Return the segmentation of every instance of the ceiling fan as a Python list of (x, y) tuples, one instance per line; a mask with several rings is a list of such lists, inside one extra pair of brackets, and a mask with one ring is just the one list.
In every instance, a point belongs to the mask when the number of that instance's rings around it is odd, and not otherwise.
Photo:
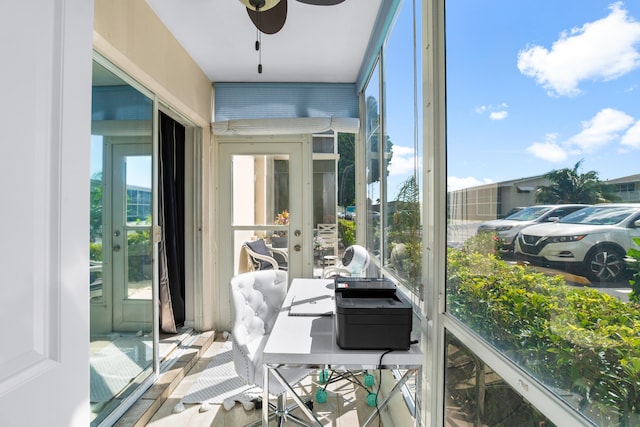
[[(241, 3), (246, 6), (247, 12), (257, 30), (257, 39), (255, 45), (255, 49), (260, 52), (261, 37), (261, 33), (270, 34), (274, 34), (281, 30), (286, 22), (287, 12), (287, 0), (240, 0)], [(342, 3), (345, 0), (296, 0), (302, 3), (319, 6), (330, 6)], [(258, 73), (262, 73), (261, 57), (258, 66)]]
[[(274, 34), (279, 31), (283, 27), (286, 20), (287, 12), (287, 0), (240, 0), (240, 2), (246, 6), (247, 12), (250, 18), (258, 30), (266, 34)], [(328, 6), (337, 5), (345, 0), (296, 0), (302, 3), (319, 6)]]

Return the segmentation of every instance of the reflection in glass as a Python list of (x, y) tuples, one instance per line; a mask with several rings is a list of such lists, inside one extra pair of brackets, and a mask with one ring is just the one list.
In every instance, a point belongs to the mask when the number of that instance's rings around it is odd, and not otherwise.
[(151, 174), (152, 160), (151, 156), (127, 156), (125, 160), (126, 188), (127, 193), (126, 206), (127, 217), (126, 222), (130, 225), (151, 225), (152, 204), (151, 181)]
[(155, 351), (153, 343), (152, 321), (152, 252), (151, 229), (152, 199), (152, 168), (151, 145), (153, 130), (153, 101), (98, 62), (93, 63), (90, 211), (90, 317), (90, 378), (91, 426), (98, 425), (151, 374)]
[[(388, 148), (384, 155), (383, 168), (388, 170), (388, 174), (384, 175), (382, 213), (373, 210), (367, 214), (374, 227), (377, 222), (384, 221), (382, 226), (386, 233), (383, 243), (384, 265), (406, 287), (419, 294), (422, 287), (422, 231), (420, 201), (421, 197), (419, 177), (421, 176), (420, 163), (422, 144), (422, 137), (419, 131), (420, 103), (417, 99), (421, 91), (417, 76), (422, 75), (414, 68), (421, 64), (421, 58), (407, 54), (407, 48), (414, 45), (414, 40), (420, 40), (419, 26), (415, 26), (417, 34), (414, 34), (414, 12), (412, 2), (407, 2), (400, 10), (397, 20), (399, 24), (394, 27), (385, 45), (383, 82), (384, 92), (384, 128), (386, 143)], [(421, 2), (416, 2), (415, 16), (420, 16)], [(421, 54), (419, 48), (415, 55)]]
[(445, 346), (446, 354), (445, 376), (446, 380), (445, 389), (446, 401), (445, 418), (449, 425), (525, 426), (541, 426), (550, 427), (554, 425), (547, 419), (509, 385), (486, 364), (452, 335), (447, 333)]
[(99, 135), (92, 135), (91, 140), (91, 150), (92, 162), (90, 184), (90, 290), (90, 301), (93, 303), (101, 303), (103, 298), (103, 223), (103, 165), (102, 161), (103, 155), (103, 138)]
[[(637, 56), (639, 5), (635, 2), (589, 1), (576, 8), (573, 0), (553, 2), (446, 2), (447, 182), (448, 186), (446, 311), (473, 331), (473, 337), (489, 343), (503, 362), (493, 368), (506, 371), (510, 362), (545, 386), (571, 417), (583, 416), (596, 425), (621, 426), (640, 424), (640, 311), (628, 279), (637, 267), (623, 274), (624, 255), (640, 247), (632, 242), (632, 221), (620, 229), (597, 222), (619, 222), (613, 207), (609, 221), (596, 214), (602, 207), (581, 209), (554, 223), (527, 226), (519, 232), (513, 254), (498, 232), (477, 233), (478, 225), (519, 209), (514, 218), (534, 220), (536, 208), (520, 209), (543, 204), (640, 202), (638, 195), (628, 191), (640, 180), (638, 174), (636, 133), (638, 126), (637, 94), (628, 89), (640, 86), (637, 67), (624, 68), (627, 49)], [(591, 52), (592, 57), (573, 56), (577, 52)]]
[(142, 299), (151, 300), (152, 296), (152, 252), (151, 229), (146, 227), (145, 228), (131, 229), (127, 230), (127, 269), (126, 298), (131, 299)]
[[(356, 212), (356, 215), (366, 215), (367, 213), (375, 210), (380, 211), (381, 194), (380, 185), (380, 176), (381, 170), (387, 171), (381, 163), (381, 157), (380, 136), (381, 128), (380, 106), (381, 98), (379, 86), (380, 80), (380, 68), (378, 62), (372, 73), (368, 84), (365, 90), (365, 102), (366, 106), (365, 117), (365, 141), (366, 157), (365, 168), (367, 188), (367, 193), (366, 206), (361, 208), (360, 212)], [(380, 257), (380, 230), (379, 223), (375, 225), (371, 222), (368, 222), (366, 232), (366, 247), (373, 256)]]
[(126, 266), (127, 270), (126, 299), (152, 299), (152, 250), (151, 227), (152, 198), (151, 189), (151, 156), (126, 156), (125, 164), (126, 188), (126, 201), (127, 257)]

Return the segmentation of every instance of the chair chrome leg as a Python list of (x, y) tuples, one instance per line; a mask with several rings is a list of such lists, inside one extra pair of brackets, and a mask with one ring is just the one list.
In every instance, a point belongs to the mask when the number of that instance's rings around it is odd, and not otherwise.
[[(268, 418), (269, 422), (275, 419), (278, 426), (282, 426), (286, 422), (290, 422), (307, 427), (314, 427), (310, 424), (291, 412), (300, 406), (295, 401), (290, 405), (285, 407), (286, 403), (286, 394), (284, 393), (277, 397), (277, 404), (268, 403), (269, 410), (269, 414)], [(258, 427), (262, 426), (262, 419), (246, 425), (243, 427)], [(309, 398), (303, 399), (306, 407), (312, 410), (313, 406), (313, 401)]]
[(276, 412), (277, 422), (278, 427), (281, 427), (287, 419), (288, 412), (286, 405), (286, 392), (284, 392), (277, 397), (277, 408)]

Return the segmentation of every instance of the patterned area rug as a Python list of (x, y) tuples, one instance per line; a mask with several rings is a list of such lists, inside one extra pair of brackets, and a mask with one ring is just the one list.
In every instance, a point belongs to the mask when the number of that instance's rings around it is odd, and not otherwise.
[(223, 345), (221, 349), (212, 359), (207, 367), (200, 374), (198, 378), (181, 401), (181, 403), (188, 404), (198, 403), (203, 404), (221, 404), (228, 410), (238, 402), (242, 403), (246, 407), (251, 405), (251, 401), (261, 396), (262, 389), (253, 385), (247, 384), (245, 380), (238, 376), (234, 368), (232, 348), (232, 343), (229, 339)]

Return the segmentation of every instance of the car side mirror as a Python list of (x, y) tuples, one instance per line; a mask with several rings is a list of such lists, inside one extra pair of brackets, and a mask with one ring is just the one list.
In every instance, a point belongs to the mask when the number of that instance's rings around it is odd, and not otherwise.
[(550, 222), (556, 222), (560, 220), (560, 217), (549, 217), (547, 221)]
[(638, 219), (633, 222), (634, 229), (635, 228), (640, 228), (640, 219)]

